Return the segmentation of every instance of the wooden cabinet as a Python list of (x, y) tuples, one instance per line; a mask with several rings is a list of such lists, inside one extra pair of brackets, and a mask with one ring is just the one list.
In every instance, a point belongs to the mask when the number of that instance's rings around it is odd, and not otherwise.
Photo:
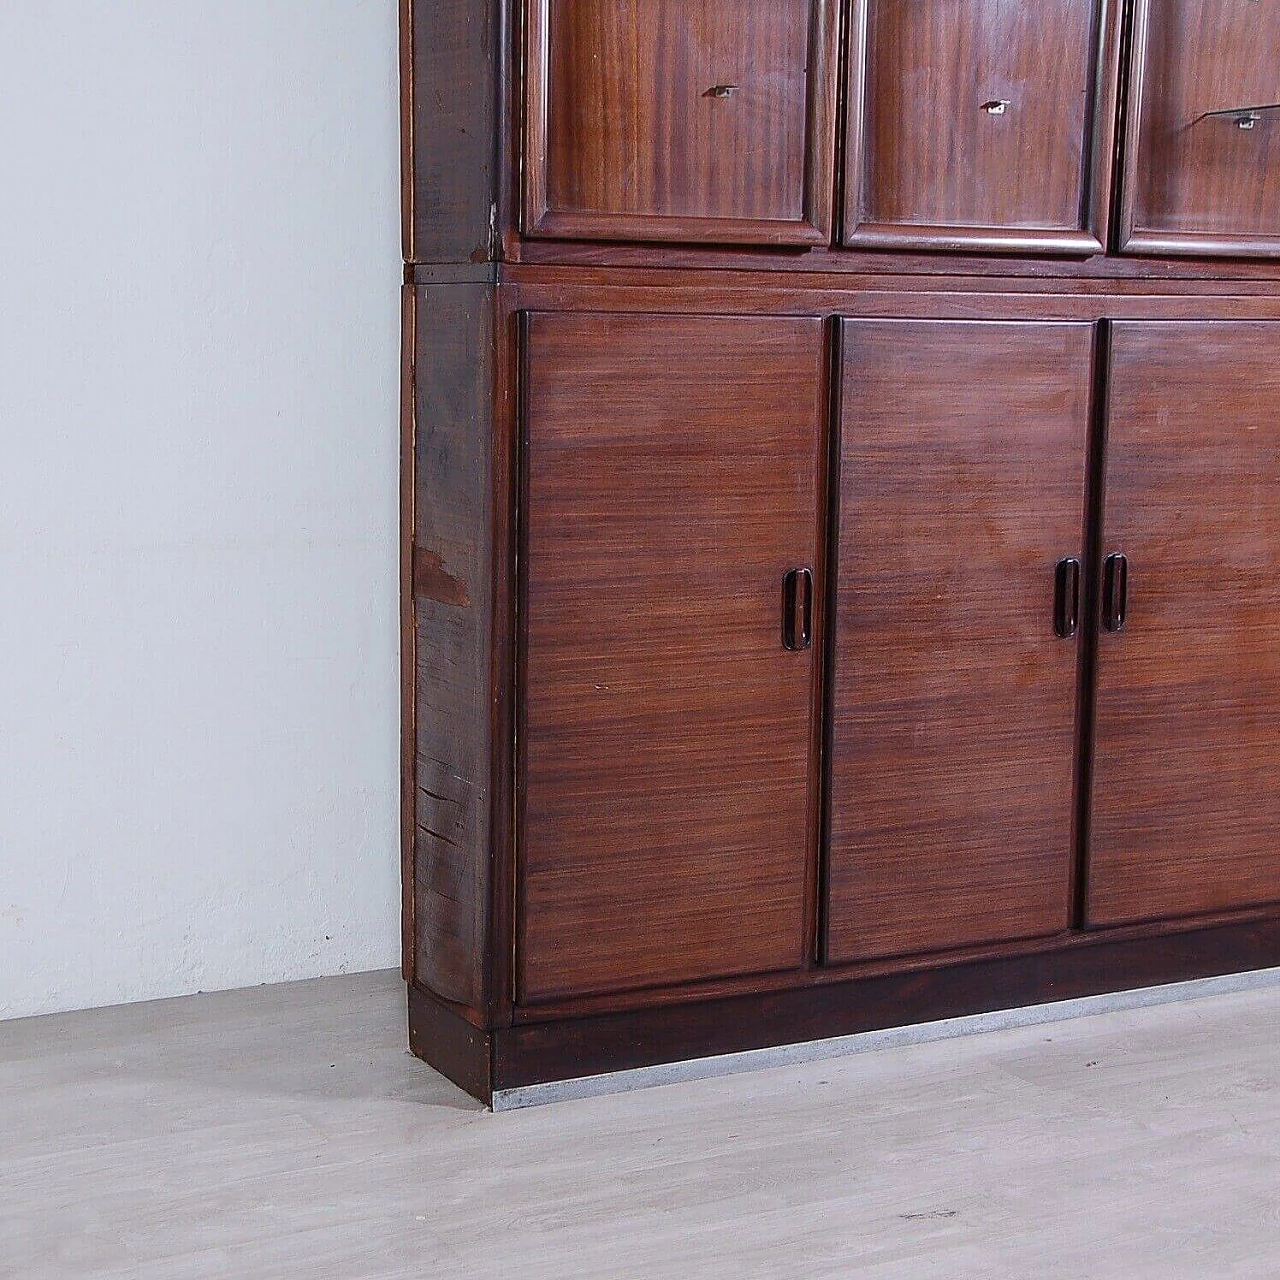
[(1136, 0), (1130, 74), (1129, 117), (1121, 224), (1121, 247), (1135, 253), (1280, 256), (1280, 4), (1265, 0)]
[(592, 0), (531, 0), (528, 7), (524, 177), (524, 228), (529, 235), (612, 240), (672, 240), (805, 245), (828, 240), (834, 143), (836, 23), (834, 0)]
[[(532, 999), (798, 966), (805, 948), (806, 888), (816, 813), (814, 695), (818, 632), (819, 510), (824, 360), (822, 323), (812, 319), (534, 314), (527, 319), (525, 360), (526, 626), (521, 770), (519, 995)], [(794, 590), (784, 617), (784, 581)]]
[[(1070, 922), (1078, 661), (1079, 561), (1083, 553), (1086, 446), (1091, 388), (1092, 329), (1087, 325), (845, 321), (843, 329), (839, 519), (831, 726), (826, 959), (841, 962), (1059, 932)], [(942, 370), (964, 371), (960, 385)]]
[(1099, 647), (1087, 919), (1095, 925), (1226, 910), (1280, 900), (1280, 791), (1275, 784), (1280, 703), (1280, 324), (1276, 323), (1124, 323), (1116, 326), (1113, 342), (1102, 553), (1112, 564), (1105, 574)]
[(1044, 250), (1084, 254), (1100, 251), (1105, 244), (1115, 106), (1119, 5), (1105, 0), (1041, 0), (1029, 5), (997, 0), (852, 0), (848, 71), (844, 243), (855, 247), (964, 248), (1020, 252)]
[(403, 0), (406, 254), (402, 518), (404, 950), (412, 1048), (482, 1098), (563, 1079), (1280, 965), (1280, 736), (1280, 178), (1280, 0)]

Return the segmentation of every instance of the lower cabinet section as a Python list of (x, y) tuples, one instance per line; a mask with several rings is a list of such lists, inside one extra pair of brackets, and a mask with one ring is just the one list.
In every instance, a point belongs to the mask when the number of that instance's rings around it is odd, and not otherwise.
[[(485, 943), (455, 961), (486, 965), (483, 1000), (465, 1005), (420, 976), (413, 988), (414, 1047), (484, 1097), (492, 1089), (1280, 963), (1280, 800), (1275, 785), (1280, 697), (1280, 322), (1107, 319), (1046, 300), (947, 302), (949, 319), (841, 318), (818, 304), (811, 315), (737, 315), (699, 309), (693, 288), (666, 313), (572, 309), (573, 290), (545, 290), (538, 305), (494, 312), (495, 358), (515, 395), (483, 468), (463, 429), (468, 399), (448, 430), (418, 424), (418, 464), (447, 469), (464, 450), (493, 492), (440, 508), (456, 564), (473, 518), (495, 563), (515, 565), (489, 596), (424, 545), (417, 627), (481, 607), (457, 705), (491, 707), (491, 788), (475, 797), (499, 837), (476, 849), (437, 795), (430, 843), (414, 849), (419, 883), (486, 885)], [(434, 720), (416, 747), (429, 760), (443, 726)], [(432, 872), (445, 845), (454, 879)], [(447, 667), (449, 646), (418, 647)], [(454, 386), (435, 369), (417, 387)]]
[(833, 681), (830, 702), (830, 768), (825, 959), (845, 962), (1060, 932), (1070, 924), (1074, 834), (1080, 566), (1084, 546), (1086, 469), (1094, 331), (1086, 324), (848, 321), (843, 325)]
[[(801, 967), (817, 920), (815, 959), (846, 964), (1059, 934), (1072, 928), (1222, 911), (1280, 899), (1280, 798), (1269, 784), (1280, 705), (1280, 371), (1272, 325), (1118, 322), (1102, 333), (1092, 323), (846, 320), (825, 333), (822, 318), (555, 314), (526, 316), (523, 365), (524, 659), (520, 756), (518, 998), (541, 1001)], [(828, 402), (833, 428), (833, 617), (823, 626), (822, 474)], [(1088, 564), (1088, 475), (1093, 412), (1105, 437), (1101, 564)], [(816, 679), (827, 632), (825, 841), (817, 836)], [(1096, 642), (1096, 730), (1081, 737), (1082, 656)], [(1084, 748), (1093, 762), (1089, 849), (1080, 850)], [(1088, 580), (1097, 582), (1097, 617), (1083, 617)], [(839, 355), (827, 395), (828, 342)]]

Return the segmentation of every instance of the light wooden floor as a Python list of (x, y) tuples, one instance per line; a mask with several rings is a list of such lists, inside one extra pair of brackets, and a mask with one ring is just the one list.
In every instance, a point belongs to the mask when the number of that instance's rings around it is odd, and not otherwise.
[(380, 973), (0, 1025), (0, 1275), (7, 1277), (429, 1277), (675, 1277), (896, 1277), (1124, 1278), (1280, 1277), (1280, 989), (1266, 990), (493, 1116), (405, 1054), (399, 980)]

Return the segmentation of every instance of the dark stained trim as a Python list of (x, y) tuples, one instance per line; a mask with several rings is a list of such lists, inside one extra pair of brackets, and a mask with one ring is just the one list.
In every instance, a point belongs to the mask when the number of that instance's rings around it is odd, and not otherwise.
[(408, 1032), (411, 1052), (470, 1095), (487, 1104), (491, 1097), (491, 1035), (472, 1024), (454, 1008), (417, 986), (409, 985), (408, 990)]
[(877, 976), (817, 986), (540, 1023), (528, 1023), (494, 1032), (492, 1087), (500, 1089), (690, 1059), (796, 1043), (1280, 965), (1280, 918), (1273, 917), (1156, 937), (1113, 939), (1097, 934), (1082, 936), (1078, 945), (1056, 951), (948, 965), (925, 971)]

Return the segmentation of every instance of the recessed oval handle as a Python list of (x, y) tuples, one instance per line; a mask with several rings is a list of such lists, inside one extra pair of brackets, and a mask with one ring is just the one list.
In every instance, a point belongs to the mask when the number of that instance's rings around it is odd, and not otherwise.
[(994, 116), (1002, 116), (1006, 114), (1011, 104), (1010, 100), (992, 99), (983, 103), (981, 109), (989, 115)]
[(1108, 556), (1104, 564), (1103, 606), (1102, 621), (1106, 631), (1114, 633), (1123, 630), (1126, 621), (1128, 569), (1127, 557), (1119, 552)]
[(1055, 570), (1054, 612), (1054, 629), (1057, 636), (1063, 639), (1071, 638), (1077, 633), (1079, 621), (1080, 563), (1079, 558), (1069, 557), (1058, 561)]
[(784, 648), (793, 652), (807, 650), (812, 644), (812, 572), (807, 568), (795, 568), (786, 573), (783, 578), (782, 639)]

